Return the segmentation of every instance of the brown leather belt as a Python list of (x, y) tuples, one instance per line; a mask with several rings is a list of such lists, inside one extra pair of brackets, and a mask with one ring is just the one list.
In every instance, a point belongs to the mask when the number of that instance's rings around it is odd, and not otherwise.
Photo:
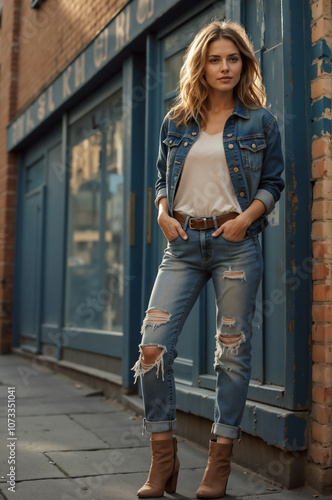
[[(213, 217), (190, 217), (188, 223), (189, 229), (199, 230), (212, 229), (215, 227)], [(238, 216), (238, 213), (233, 212), (223, 216), (216, 216), (216, 221), (219, 228), (223, 223), (229, 220), (234, 219)], [(173, 217), (181, 223), (185, 223), (188, 217), (178, 213), (174, 212)]]

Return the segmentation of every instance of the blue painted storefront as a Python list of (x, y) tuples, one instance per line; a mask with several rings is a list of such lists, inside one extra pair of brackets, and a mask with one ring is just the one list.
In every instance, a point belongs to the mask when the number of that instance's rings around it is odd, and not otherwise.
[[(124, 387), (133, 390), (133, 366), (137, 358), (142, 318), (165, 243), (157, 224), (154, 203), (155, 166), (160, 123), (169, 103), (175, 95), (179, 68), (186, 46), (200, 27), (216, 16), (242, 21), (251, 36), (262, 71), (272, 112), (278, 117), (284, 148), (286, 190), (277, 208), (270, 216), (270, 226), (261, 237), (265, 262), (265, 272), (258, 299), (253, 347), (252, 377), (243, 424), (243, 430), (281, 448), (300, 451), (307, 447), (306, 426), (310, 397), (310, 359), (308, 340), (310, 325), (310, 207), (309, 100), (306, 87), (308, 62), (304, 49), (310, 17), (299, 0), (194, 2), (169, 0), (132, 0), (120, 12), (35, 101), (8, 128), (8, 150), (19, 152), (19, 177), (16, 240), (14, 325), (14, 345), (37, 352), (50, 353), (58, 359), (86, 360), (85, 353), (100, 356), (100, 367), (120, 376)], [(179, 354), (175, 366), (178, 408), (210, 419), (213, 414), (215, 376), (213, 370), (215, 314), (213, 289), (208, 285), (189, 317), (178, 346)]]

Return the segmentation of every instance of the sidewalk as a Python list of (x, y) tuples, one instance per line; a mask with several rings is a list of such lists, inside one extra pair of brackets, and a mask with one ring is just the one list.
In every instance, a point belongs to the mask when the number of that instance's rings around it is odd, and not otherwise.
[[(136, 492), (146, 480), (150, 462), (149, 435), (141, 436), (141, 419), (115, 401), (106, 399), (97, 391), (40, 365), (32, 364), (29, 359), (14, 354), (0, 356), (0, 395), (1, 399), (0, 414), (0, 499), (31, 500), (129, 500), (137, 498)], [(305, 488), (288, 491), (269, 483), (233, 464), (225, 500), (304, 500), (320, 497), (312, 490)], [(179, 456), (181, 464), (177, 493), (173, 495), (165, 494), (165, 499), (195, 499), (195, 492), (202, 478), (207, 459), (207, 450), (178, 437)], [(7, 414), (8, 387), (14, 387), (16, 411), (15, 426), (11, 423), (11, 430), (15, 430), (15, 437), (8, 436)], [(8, 457), (16, 467), (12, 477), (15, 493), (9, 490), (10, 466)], [(14, 396), (9, 396), (9, 402), (14, 401)]]

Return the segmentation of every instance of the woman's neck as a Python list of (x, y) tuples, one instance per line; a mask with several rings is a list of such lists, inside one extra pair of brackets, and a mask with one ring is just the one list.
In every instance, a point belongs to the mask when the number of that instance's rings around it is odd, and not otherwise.
[(219, 92), (215, 92), (212, 90), (209, 94), (207, 104), (207, 108), (209, 113), (213, 114), (217, 114), (225, 110), (229, 110), (234, 108), (235, 104), (235, 98), (233, 92), (229, 93)]

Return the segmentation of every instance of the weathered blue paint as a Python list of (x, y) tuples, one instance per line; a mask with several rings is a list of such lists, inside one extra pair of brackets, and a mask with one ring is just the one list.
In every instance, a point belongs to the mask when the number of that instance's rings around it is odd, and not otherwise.
[(311, 46), (311, 57), (312, 61), (318, 58), (318, 59), (327, 58), (331, 58), (331, 50), (327, 43), (325, 39), (320, 39), (320, 40), (315, 43), (315, 44)]
[(320, 68), (321, 72), (330, 73), (331, 73), (331, 58), (325, 57), (321, 59), (321, 66)]
[(143, 199), (144, 173), (144, 129), (142, 125), (145, 121), (145, 89), (141, 86), (145, 76), (145, 60), (143, 56), (135, 55), (127, 59), (123, 67), (123, 102), (132, 104), (124, 108), (123, 123), (124, 137), (123, 135), (124, 153), (123, 164), (125, 169), (124, 202), (124, 214), (129, 210), (130, 193), (135, 193), (135, 220), (129, 223), (135, 225), (135, 243), (131, 247), (129, 234), (130, 228), (127, 227), (127, 234), (124, 234), (124, 270), (123, 327), (124, 331), (122, 353), (122, 382), (124, 387), (128, 389), (134, 386), (134, 381), (132, 368), (138, 358), (138, 345), (140, 341), (141, 317), (141, 304), (140, 300), (142, 287), (142, 252), (144, 235), (142, 231)]
[[(308, 435), (307, 430), (307, 424), (309, 416), (309, 411), (302, 411), (296, 412), (284, 409), (277, 409), (272, 406), (248, 400), (245, 409), (241, 425), (242, 430), (250, 435), (257, 436), (264, 440), (266, 443), (288, 451), (298, 451), (306, 449), (308, 444), (307, 439)], [(177, 407), (182, 411), (206, 418), (210, 419), (213, 414), (215, 397), (213, 392), (209, 390), (190, 387), (178, 383), (176, 387), (176, 396), (178, 403)]]
[[(310, 211), (311, 193), (310, 187), (311, 169), (310, 159), (311, 155), (310, 104), (310, 88), (306, 83), (308, 79), (308, 72), (313, 58), (309, 51), (303, 49), (311, 45), (310, 28), (310, 7), (308, 3), (297, 0), (286, 0), (283, 4), (283, 28), (284, 40), (283, 44), (284, 64), (284, 94), (285, 116), (291, 117), (285, 124), (285, 151), (286, 209), (286, 256), (285, 265), (287, 272), (287, 301), (285, 331), (286, 340), (285, 361), (285, 408), (301, 411), (310, 407), (310, 374), (309, 334), (311, 322), (311, 252), (310, 229), (311, 215)], [(304, 22), (298, 23), (299, 17)]]
[(175, 4), (178, 0), (165, 0), (161, 1), (149, 0), (145, 1), (139, 0), (133, 0), (124, 6), (121, 10), (97, 36), (64, 70), (38, 97), (25, 111), (10, 124), (7, 130), (7, 148), (10, 152), (26, 137), (66, 103), (70, 98), (90, 81), (103, 68), (113, 59), (141, 33), (159, 17)]
[[(155, 184), (157, 176), (157, 172), (155, 165), (158, 153), (159, 130), (162, 119), (162, 112), (160, 104), (161, 100), (161, 89), (163, 77), (159, 55), (159, 45), (155, 35), (152, 33), (147, 36), (146, 45), (146, 67), (147, 71), (146, 78), (147, 99), (146, 104), (146, 123), (144, 145), (145, 143), (144, 166), (144, 190), (145, 196), (143, 201), (144, 205), (143, 226), (143, 264), (141, 310), (140, 320), (143, 321), (144, 314), (148, 303), (149, 297), (157, 271), (159, 263), (161, 250), (160, 246), (160, 229), (157, 222), (157, 211), (154, 203), (155, 191)], [(147, 243), (146, 238), (147, 224), (151, 225), (151, 242)], [(150, 194), (148, 199), (148, 189), (150, 189)]]
[(332, 124), (331, 123), (331, 119), (327, 118), (324, 118), (313, 121), (311, 129), (312, 133), (312, 137), (319, 137), (323, 135), (327, 135), (327, 134), (331, 135), (332, 131), (331, 128)]
[(316, 119), (321, 117), (323, 113), (327, 111), (327, 110), (331, 110), (331, 98), (325, 97), (324, 97), (314, 102), (311, 107), (311, 115), (312, 119)]

